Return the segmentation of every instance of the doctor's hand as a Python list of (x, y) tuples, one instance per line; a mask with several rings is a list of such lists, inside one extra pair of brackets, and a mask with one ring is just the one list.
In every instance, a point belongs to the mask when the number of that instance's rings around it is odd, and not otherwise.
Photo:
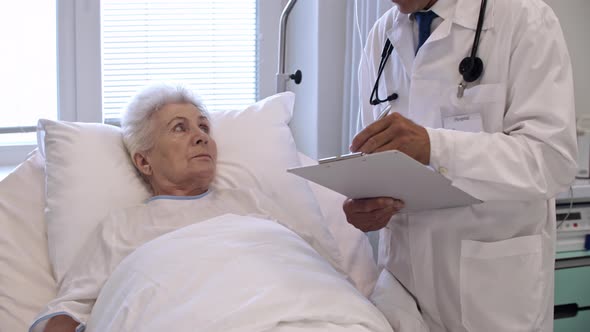
[(343, 202), (343, 209), (348, 222), (361, 231), (366, 232), (379, 230), (387, 225), (392, 216), (404, 207), (404, 202), (388, 197), (377, 197), (379, 198), (356, 199), (348, 199)]
[(389, 150), (397, 150), (406, 154), (416, 160), (426, 165), (430, 164), (430, 142), (428, 134), (425, 128), (416, 124), (398, 113), (393, 113), (375, 122), (368, 126), (355, 136), (350, 147), (351, 152), (361, 152), (367, 154)]

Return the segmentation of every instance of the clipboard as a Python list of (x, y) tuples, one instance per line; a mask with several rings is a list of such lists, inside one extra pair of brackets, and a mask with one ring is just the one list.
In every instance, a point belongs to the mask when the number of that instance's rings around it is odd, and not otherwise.
[(404, 213), (465, 206), (481, 203), (481, 201), (453, 186), (450, 180), (399, 151), (394, 150), (365, 155), (357, 154), (331, 158), (323, 160), (320, 164), (315, 165), (291, 168), (287, 171), (337, 192), (349, 198), (392, 197), (404, 201), (405, 207), (399, 212)]

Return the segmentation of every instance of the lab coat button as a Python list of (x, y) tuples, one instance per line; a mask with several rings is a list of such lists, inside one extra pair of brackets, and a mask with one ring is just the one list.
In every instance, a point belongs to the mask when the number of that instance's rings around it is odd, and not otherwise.
[(443, 175), (447, 175), (448, 171), (448, 169), (444, 167), (439, 167), (438, 170), (439, 173)]

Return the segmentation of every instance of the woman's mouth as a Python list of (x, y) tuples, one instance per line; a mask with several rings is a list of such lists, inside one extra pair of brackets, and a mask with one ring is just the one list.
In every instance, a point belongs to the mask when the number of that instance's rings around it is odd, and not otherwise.
[(211, 160), (213, 158), (208, 154), (200, 154), (196, 155), (190, 158), (193, 159), (207, 159)]

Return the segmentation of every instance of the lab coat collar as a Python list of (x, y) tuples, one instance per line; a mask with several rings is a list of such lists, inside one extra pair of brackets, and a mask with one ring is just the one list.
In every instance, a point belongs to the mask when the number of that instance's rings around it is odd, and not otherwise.
[[(439, 0), (430, 8), (438, 15), (443, 18), (443, 22), (439, 26), (432, 34), (426, 44), (449, 37), (453, 23), (475, 31), (477, 26), (481, 1), (467, 0)], [(392, 10), (393, 22), (390, 29), (385, 32), (392, 43), (401, 60), (406, 72), (411, 74), (415, 55), (414, 49), (413, 26), (413, 18), (411, 14), (403, 14), (396, 10)], [(493, 29), (495, 0), (488, 0), (483, 26), (482, 30)]]
[[(391, 29), (387, 31), (387, 35), (403, 60), (405, 69), (410, 69), (415, 53), (414, 51), (415, 47), (413, 37), (413, 26), (415, 18), (413, 14), (403, 14), (396, 10), (393, 22)], [(449, 35), (456, 8), (457, 0), (438, 0), (429, 10), (433, 11), (444, 20), (432, 34), (428, 41), (431, 42), (445, 38)]]
[[(415, 54), (415, 50), (413, 30), (414, 18), (414, 14), (403, 14), (396, 10), (393, 19), (393, 23), (391, 27), (386, 33), (393, 45), (395, 50), (398, 54), (407, 73), (411, 73), (412, 71)], [(426, 43), (434, 42), (449, 36), (452, 25), (457, 0), (438, 0), (430, 9), (444, 20), (432, 34)]]
[[(450, 20), (457, 24), (469, 29), (476, 30), (479, 16), (481, 1), (467, 0), (438, 0), (429, 10), (433, 11), (445, 21)], [(486, 11), (482, 30), (493, 29), (495, 0), (487, 0)], [(411, 24), (414, 19), (414, 14), (402, 14), (397, 10), (392, 29), (398, 30), (400, 24)]]
[(454, 16), (457, 0), (439, 0), (428, 10), (431, 10), (443, 19), (442, 23), (434, 30), (429, 38), (429, 42), (433, 42), (447, 37), (450, 33)]
[(393, 20), (393, 24), (390, 30), (386, 32), (387, 35), (394, 47), (394, 52), (397, 52), (407, 73), (411, 73), (415, 53), (414, 50), (414, 41), (412, 28), (413, 24), (408, 14), (403, 14), (396, 10)]
[[(454, 18), (453, 22), (457, 24), (469, 29), (476, 30), (480, 11), (481, 1), (467, 0), (458, 0), (455, 9)], [(493, 29), (495, 0), (487, 0), (486, 11), (482, 30)]]

